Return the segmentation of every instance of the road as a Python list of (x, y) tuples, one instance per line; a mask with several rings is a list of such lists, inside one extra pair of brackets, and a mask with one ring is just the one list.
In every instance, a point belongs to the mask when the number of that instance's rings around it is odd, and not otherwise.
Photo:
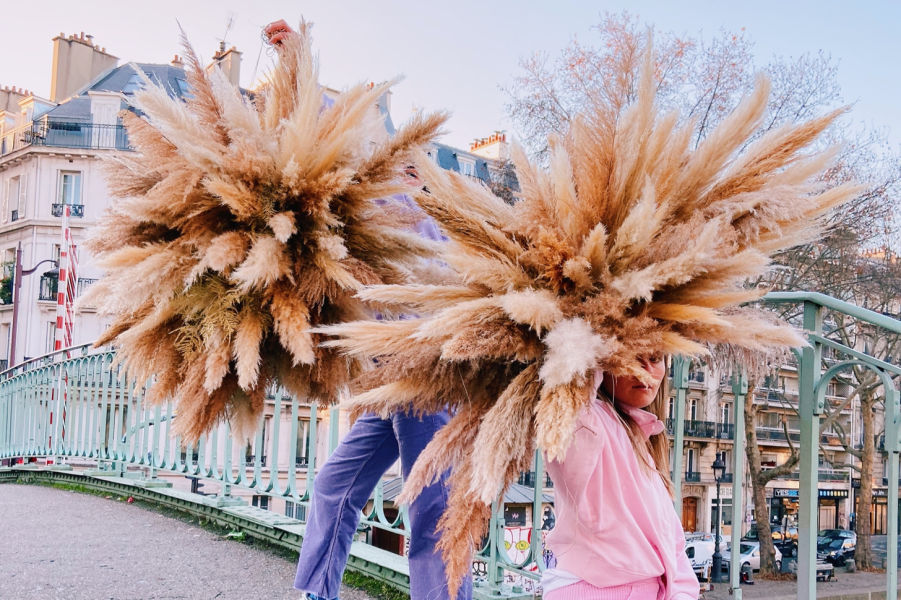
[[(3, 600), (156, 600), (211, 599), (224, 600), (281, 599), (300, 600), (301, 593), (292, 589), (295, 566), (293, 561), (250, 545), (226, 539), (212, 532), (124, 501), (46, 487), (8, 483), (0, 485), (0, 564), (3, 568), (0, 596)], [(372, 600), (358, 590), (345, 588), (341, 590), (341, 600)]]

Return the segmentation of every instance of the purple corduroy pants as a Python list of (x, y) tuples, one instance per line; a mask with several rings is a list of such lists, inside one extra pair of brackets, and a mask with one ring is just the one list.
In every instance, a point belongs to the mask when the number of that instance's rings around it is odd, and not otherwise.
[[(357, 420), (317, 475), (314, 482), (311, 508), (302, 544), (294, 587), (327, 599), (337, 598), (353, 535), (359, 522), (361, 511), (384, 472), (400, 457), (403, 476), (408, 475), (416, 459), (438, 430), (448, 422), (448, 414), (444, 412), (420, 417), (396, 413), (389, 420), (368, 414)], [(443, 476), (440, 481), (426, 488), (409, 508), (411, 535), (408, 555), (411, 585), (411, 600), (450, 600), (446, 582), (444, 564), (435, 546), (439, 537), (436, 531), (437, 523), (447, 504), (447, 491)], [(455, 600), (469, 600), (472, 596), (471, 578), (466, 577)]]

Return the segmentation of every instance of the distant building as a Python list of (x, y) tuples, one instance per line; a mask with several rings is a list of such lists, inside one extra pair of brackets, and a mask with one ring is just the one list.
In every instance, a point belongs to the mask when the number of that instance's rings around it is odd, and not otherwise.
[[(186, 90), (183, 70), (176, 66), (128, 63), (118, 67), (118, 59), (94, 43), (90, 35), (83, 34), (54, 37), (49, 100), (23, 90), (4, 88), (0, 95), (0, 257), (2, 264), (0, 295), (0, 367), (9, 363), (12, 322), (11, 289), (17, 246), (21, 244), (23, 268), (28, 269), (48, 259), (59, 259), (63, 205), (71, 205), (71, 226), (76, 246), (86, 238), (86, 230), (96, 222), (110, 203), (98, 158), (115, 150), (129, 149), (127, 137), (118, 115), (141, 82), (141, 73), (180, 95)], [(48, 261), (37, 272), (22, 278), (15, 357), (17, 363), (52, 351), (54, 343), (58, 270)], [(73, 344), (84, 344), (96, 339), (106, 325), (89, 307), (76, 317)], [(90, 256), (80, 249), (79, 292), (95, 281), (100, 275)]]

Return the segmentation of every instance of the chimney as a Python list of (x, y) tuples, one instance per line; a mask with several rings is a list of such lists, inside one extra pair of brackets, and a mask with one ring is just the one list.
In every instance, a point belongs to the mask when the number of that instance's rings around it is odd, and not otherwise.
[(59, 103), (72, 95), (89, 83), (100, 74), (117, 65), (118, 58), (107, 53), (105, 49), (93, 44), (93, 36), (82, 34), (66, 36), (62, 33), (53, 39), (53, 56), (51, 82), (50, 100), (55, 103)]
[(213, 56), (213, 61), (207, 69), (210, 69), (217, 66), (222, 70), (226, 77), (233, 85), (238, 86), (240, 79), (240, 65), (242, 53), (233, 46), (226, 51), (224, 42), (220, 42), (219, 49)]
[(171, 66), (175, 67), (184, 68), (184, 63), (181, 57), (177, 54), (175, 54), (171, 62), (170, 61)]
[(14, 87), (2, 86), (0, 89), (0, 111), (5, 111), (10, 114), (18, 114), (20, 110), (19, 101), (31, 95), (30, 91)]
[(507, 160), (510, 156), (510, 149), (506, 139), (506, 135), (504, 131), (500, 130), (495, 130), (492, 134), (487, 137), (481, 138), (476, 138), (470, 146), (470, 152), (478, 156), (491, 160)]

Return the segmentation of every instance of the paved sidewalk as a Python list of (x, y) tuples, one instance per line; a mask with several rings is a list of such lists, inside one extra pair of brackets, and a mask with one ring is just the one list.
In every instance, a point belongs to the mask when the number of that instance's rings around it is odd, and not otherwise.
[[(886, 581), (886, 573), (866, 573), (860, 572), (848, 573), (838, 569), (834, 582), (817, 582), (817, 598), (822, 599), (847, 600), (867, 600), (885, 597)], [(745, 585), (741, 586), (743, 599), (765, 598), (769, 600), (795, 600), (797, 585), (796, 581), (773, 581), (754, 578), (754, 585)], [(726, 600), (732, 598), (728, 583), (715, 584), (714, 591), (705, 593), (702, 597), (706, 600)]]
[[(150, 600), (215, 599), (219, 600), (300, 599), (300, 593), (292, 589), (295, 566), (293, 562), (252, 546), (224, 539), (209, 531), (118, 500), (44, 487), (9, 483), (0, 485), (0, 563), (2, 569), (0, 596), (3, 600)], [(343, 588), (341, 594), (342, 600), (372, 600), (369, 596), (358, 590)]]

